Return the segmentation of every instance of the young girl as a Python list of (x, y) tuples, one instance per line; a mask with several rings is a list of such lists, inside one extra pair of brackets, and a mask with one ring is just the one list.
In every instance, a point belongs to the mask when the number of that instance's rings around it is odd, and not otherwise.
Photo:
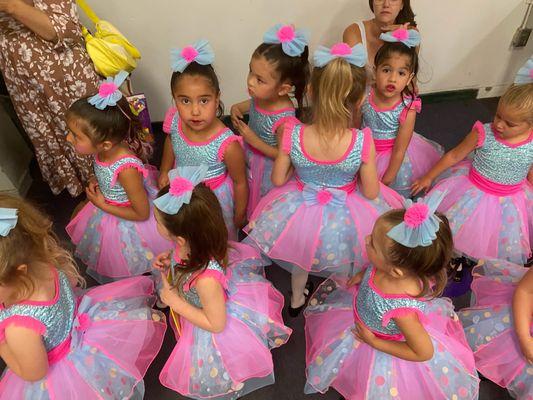
[(474, 259), (487, 258), (503, 259), (520, 264), (526, 263), (531, 251), (531, 235), (533, 231), (533, 193), (531, 183), (533, 179), (532, 167), (533, 163), (533, 83), (510, 87), (500, 100), (493, 123), (483, 124), (477, 121), (472, 130), (460, 144), (449, 152), (423, 177), (413, 184), (413, 194), (428, 190), (435, 179), (444, 171), (466, 158), (474, 150), (472, 162), (460, 164), (449, 177), (440, 181), (432, 190), (447, 194), (439, 208), (450, 220), (456, 250)]
[(147, 190), (151, 190), (151, 197), (155, 196), (155, 188), (142, 178), (148, 178), (148, 172), (141, 159), (146, 160), (146, 151), (137, 135), (142, 129), (118, 88), (127, 76), (126, 72), (121, 72), (114, 79), (110, 78), (100, 86), (98, 95), (77, 100), (67, 111), (67, 124), (69, 128), (67, 139), (79, 154), (94, 155), (94, 170), (96, 177), (86, 190), (88, 202), (65, 228), (76, 246), (76, 254), (88, 267), (87, 273), (100, 283), (112, 280), (141, 274), (150, 271), (153, 256), (169, 247), (169, 242), (159, 235), (150, 205)]
[(386, 42), (375, 55), (375, 85), (370, 91), (361, 109), (363, 127), (368, 127), (372, 130), (377, 154), (378, 176), (384, 184), (394, 189), (404, 196), (409, 198), (413, 182), (427, 173), (443, 154), (442, 147), (413, 132), (417, 113), (421, 112), (421, 100), (416, 96), (414, 84), (418, 70), (418, 58), (416, 47), (420, 42), (420, 34), (415, 30), (399, 29), (390, 33), (383, 33), (379, 38)]
[(143, 398), (144, 393), (143, 376), (161, 347), (166, 327), (164, 315), (150, 308), (153, 303), (153, 284), (148, 277), (136, 277), (90, 289), (77, 300), (70, 286), (82, 282), (71, 255), (60, 247), (52, 230), (52, 222), (30, 205), (19, 199), (0, 194), (0, 356), (8, 367), (0, 382), (0, 399), (62, 399), (66, 400)]
[[(295, 110), (289, 94), (294, 86), (294, 96), (300, 109), (303, 110), (303, 101), (309, 74), (308, 49), (308, 38), (305, 32), (295, 29), (290, 25), (276, 25), (264, 35), (263, 43), (254, 51), (250, 63), (250, 68), (247, 81), (249, 95), (251, 99), (234, 105), (231, 109), (232, 124), (236, 127), (246, 143), (246, 149), (248, 176), (248, 183), (250, 191), (248, 202), (248, 218), (252, 213), (259, 201), (272, 187), (271, 176), (273, 161), (276, 157), (278, 152), (278, 139), (282, 133), (280, 127), (283, 123), (295, 119)], [(248, 126), (242, 119), (244, 113), (249, 113), (249, 121)]]
[(461, 399), (477, 399), (479, 381), (477, 377), (473, 357), (449, 299), (435, 298), (441, 293), (446, 283), (445, 266), (452, 252), (453, 242), (448, 222), (444, 216), (434, 214), (438, 199), (428, 199), (427, 205), (420, 201), (412, 206), (409, 200), (407, 210), (391, 210), (380, 217), (367, 241), (367, 252), (371, 265), (349, 280), (329, 279), (321, 285), (311, 299), (305, 314), (307, 380), (305, 393), (324, 392), (333, 387), (347, 399), (427, 399), (438, 400)]
[[(160, 191), (161, 197), (156, 200), (158, 227), (163, 234), (174, 241), (176, 247), (172, 254), (164, 253), (158, 257), (156, 266), (170, 269), (162, 272), (161, 300), (178, 316), (180, 329), (176, 327), (177, 344), (160, 374), (161, 383), (185, 396), (196, 399), (235, 399), (259, 388), (274, 383), (272, 356), (269, 349), (280, 346), (288, 340), (291, 330), (283, 325), (281, 314), (284, 299), (261, 274), (264, 263), (259, 252), (244, 244), (234, 244), (228, 254), (227, 230), (224, 223), (221, 207), (212, 191), (203, 183), (208, 167), (199, 170), (191, 166), (169, 171), (170, 187)], [(170, 275), (171, 284), (165, 279)]]
[(474, 269), (475, 277), (471, 287), (476, 300), (471, 308), (463, 309), (459, 314), (468, 341), (474, 352), (477, 368), (480, 373), (497, 384), (508, 389), (514, 398), (526, 400), (533, 398), (533, 374), (531, 370), (533, 362), (533, 271), (505, 261), (489, 260)]
[[(351, 129), (352, 111), (361, 103), (365, 88), (365, 72), (363, 68), (366, 56), (361, 44), (351, 48), (341, 42), (330, 49), (323, 47), (315, 54), (315, 67), (312, 74), (310, 88), (313, 100), (313, 121), (312, 125), (285, 124), (281, 148), (274, 163), (272, 174), (273, 184), (281, 187), (274, 189), (262, 199), (250, 219), (249, 236), (265, 254), (292, 272), (292, 296), (289, 311), (292, 317), (298, 315), (305, 303), (304, 291), (309, 273), (328, 275), (333, 272), (351, 273), (352, 269), (361, 267), (367, 258), (364, 249), (364, 236), (370, 232), (374, 222), (381, 213), (388, 209), (386, 202), (378, 196), (380, 189), (376, 171), (375, 152), (370, 130)], [(399, 195), (386, 192), (386, 197), (400, 205)], [(295, 169), (296, 179), (286, 183), (291, 175)]]
[(165, 118), (164, 131), (170, 134), (165, 141), (159, 184), (160, 189), (168, 184), (168, 171), (175, 166), (199, 166), (203, 164), (209, 165), (209, 172), (204, 183), (214, 191), (222, 207), (226, 224), (231, 239), (237, 240), (237, 230), (243, 226), (246, 218), (248, 191), (244, 153), (240, 143), (241, 137), (234, 135), (218, 118), (223, 114), (223, 107), (220, 101), (219, 81), (211, 64), (214, 60), (214, 54), (207, 40), (200, 40), (191, 46), (187, 46), (175, 52), (172, 68), (171, 89), (176, 107), (169, 110)]

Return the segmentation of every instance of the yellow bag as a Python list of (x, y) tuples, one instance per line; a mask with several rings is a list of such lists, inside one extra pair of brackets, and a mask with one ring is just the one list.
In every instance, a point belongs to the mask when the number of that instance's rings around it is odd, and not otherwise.
[(100, 20), (94, 12), (84, 0), (76, 0), (78, 5), (95, 25), (95, 34), (93, 35), (82, 25), (82, 32), (85, 38), (87, 51), (94, 64), (96, 71), (101, 75), (105, 77), (111, 77), (116, 75), (119, 71), (123, 70), (130, 72), (136, 68), (137, 64), (136, 60), (141, 58), (141, 55), (137, 48), (126, 39), (112, 24), (107, 21)]

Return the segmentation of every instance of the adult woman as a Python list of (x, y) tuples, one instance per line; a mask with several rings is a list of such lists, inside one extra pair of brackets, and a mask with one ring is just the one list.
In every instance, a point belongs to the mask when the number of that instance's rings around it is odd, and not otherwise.
[(85, 50), (77, 13), (76, 5), (73, 0), (0, 0), (0, 66), (17, 113), (34, 146), (37, 160), (40, 166), (43, 177), (49, 184), (53, 193), (57, 194), (66, 188), (74, 196), (82, 192), (84, 184), (92, 173), (90, 160), (84, 157), (77, 156), (65, 139), (67, 132), (64, 117), (65, 111), (74, 100), (96, 90), (99, 79)]

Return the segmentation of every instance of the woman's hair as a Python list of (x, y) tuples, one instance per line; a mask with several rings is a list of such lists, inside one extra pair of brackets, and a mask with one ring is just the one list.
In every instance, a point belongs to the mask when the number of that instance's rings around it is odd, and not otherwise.
[[(401, 24), (410, 23), (410, 26), (415, 27), (417, 26), (415, 19), (415, 15), (412, 9), (410, 4), (410, 0), (403, 0), (403, 6), (395, 20), (395, 24)], [(374, 0), (369, 0), (369, 5), (372, 12), (374, 12), (374, 5), (373, 7)]]
[[(48, 217), (28, 202), (12, 196), (0, 194), (0, 208), (14, 208), (18, 210), (18, 218), (16, 226), (5, 237), (0, 235), (0, 284), (15, 289), (15, 293), (11, 301), (15, 303), (26, 299), (31, 296), (38, 286), (39, 281), (47, 278), (51, 267), (55, 267), (66, 274), (70, 281), (83, 285), (84, 281), (80, 274), (70, 253), (61, 247), (55, 234), (52, 229), (52, 223)], [(17, 268), (23, 264), (27, 265), (27, 271), (22, 271)]]
[(138, 117), (133, 113), (127, 100), (123, 97), (118, 101), (116, 106), (108, 106), (102, 110), (98, 109), (89, 103), (88, 100), (91, 95), (77, 100), (70, 107), (67, 112), (67, 118), (74, 118), (81, 122), (80, 124), (82, 131), (91, 141), (95, 146), (105, 141), (109, 141), (115, 144), (125, 141), (133, 152), (145, 162), (147, 162), (152, 150), (151, 146), (143, 140), (144, 134), (142, 125)]
[[(184, 266), (180, 270), (184, 272), (180, 277), (180, 282), (185, 273), (199, 271), (205, 269), (210, 261), (214, 260), (224, 267), (227, 265), (228, 239), (228, 232), (225, 224), (221, 207), (215, 194), (205, 184), (201, 183), (194, 188), (189, 204), (183, 204), (177, 214), (173, 215), (167, 214), (156, 208), (158, 219), (171, 235), (175, 237), (180, 236), (186, 240), (190, 248), (190, 252)], [(169, 185), (159, 191), (158, 197), (168, 193)]]
[(354, 66), (341, 58), (336, 58), (321, 68), (315, 67), (312, 72), (310, 86), (313, 99), (312, 104), (312, 121), (316, 126), (319, 133), (331, 132), (337, 134), (352, 126), (353, 116), (355, 109), (364, 96), (366, 88), (366, 73), (364, 68)]
[(289, 81), (295, 87), (294, 96), (301, 112), (303, 110), (306, 88), (310, 75), (310, 65), (308, 60), (309, 54), (308, 46), (305, 46), (303, 53), (300, 56), (294, 57), (287, 55), (283, 50), (281, 44), (271, 44), (263, 43), (252, 53), (252, 58), (264, 57), (269, 63), (273, 65), (275, 69), (280, 75), (279, 82)]
[(533, 124), (533, 83), (527, 83), (529, 84), (511, 85), (500, 99), (500, 103), (511, 107), (517, 110), (520, 114), (524, 116), (524, 120), (527, 120), (531, 124)]
[[(423, 285), (419, 297), (426, 296), (437, 297), (442, 294), (447, 282), (446, 268), (451, 258), (453, 250), (453, 240), (451, 231), (448, 220), (443, 214), (435, 213), (440, 220), (439, 229), (436, 233), (436, 238), (430, 246), (407, 247), (389, 238), (386, 257), (388, 263), (415, 274), (419, 277)], [(379, 218), (386, 226), (387, 231), (393, 227), (403, 222), (406, 210), (397, 209), (385, 213)]]
[(417, 52), (415, 47), (409, 47), (400, 42), (385, 42), (379, 49), (374, 58), (374, 64), (376, 69), (394, 55), (406, 55), (409, 59), (409, 71), (413, 74), (413, 78), (409, 84), (402, 91), (402, 98), (416, 98), (415, 80), (419, 69), (419, 61)]
[[(215, 71), (212, 65), (203, 65), (196, 62), (192, 62), (181, 72), (177, 71), (172, 73), (170, 85), (172, 96), (179, 81), (182, 77), (186, 75), (195, 76), (201, 76), (207, 80), (217, 96), (221, 93), (220, 88), (219, 80)], [(219, 118), (224, 114), (224, 106), (221, 100), (219, 103), (216, 116)]]

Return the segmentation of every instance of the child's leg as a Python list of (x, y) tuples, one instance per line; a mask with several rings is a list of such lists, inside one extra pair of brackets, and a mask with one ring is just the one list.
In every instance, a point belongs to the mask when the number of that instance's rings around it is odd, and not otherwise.
[(291, 285), (292, 289), (291, 306), (292, 308), (296, 308), (301, 307), (305, 303), (306, 299), (304, 293), (308, 277), (308, 272), (299, 268), (294, 268), (291, 277)]

